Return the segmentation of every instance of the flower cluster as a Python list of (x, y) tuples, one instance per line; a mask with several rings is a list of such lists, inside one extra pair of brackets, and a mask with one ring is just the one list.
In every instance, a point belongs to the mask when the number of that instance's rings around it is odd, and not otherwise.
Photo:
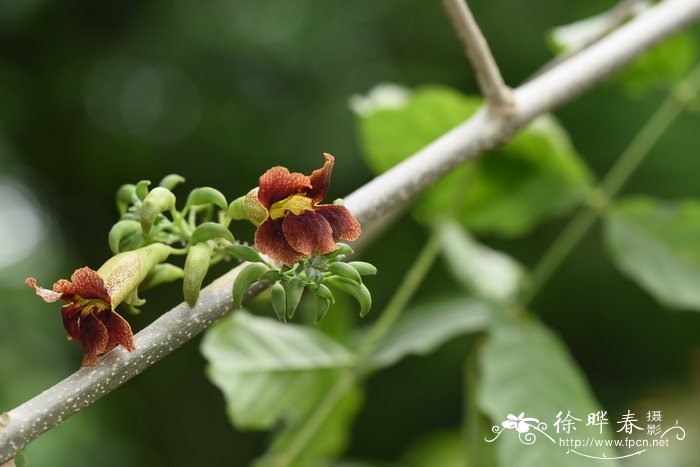
[[(117, 345), (131, 352), (136, 349), (131, 325), (115, 310), (119, 306), (134, 313), (144, 302), (138, 293), (162, 283), (183, 279), (183, 296), (192, 308), (196, 305), (205, 276), (212, 265), (232, 257), (250, 262), (235, 280), (233, 293), (236, 306), (240, 307), (243, 294), (256, 281), (272, 281), (271, 300), (278, 317), (283, 321), (293, 316), (305, 289), (311, 289), (318, 304), (317, 320), (321, 319), (335, 299), (328, 285), (356, 297), (363, 316), (371, 307), (371, 297), (360, 276), (377, 273), (369, 263), (342, 261), (352, 250), (340, 241), (354, 241), (360, 236), (361, 228), (357, 220), (340, 201), (330, 204), (321, 204), (328, 191), (334, 162), (333, 155), (325, 154), (325, 165), (307, 176), (280, 166), (269, 169), (259, 178), (259, 186), (229, 204), (221, 192), (210, 187), (196, 188), (190, 192), (183, 208), (179, 211), (173, 189), (185, 180), (177, 175), (168, 175), (152, 190), (148, 181), (121, 187), (117, 194), (117, 206), (121, 216), (108, 235), (108, 244), (115, 255), (96, 271), (86, 267), (75, 270), (70, 280), (60, 279), (51, 289), (41, 288), (33, 277), (25, 281), (47, 302), (65, 301), (61, 314), (68, 339), (78, 341), (83, 347), (83, 365), (94, 365), (100, 356)], [(257, 226), (253, 248), (237, 242), (228, 227), (233, 220), (249, 220)], [(171, 256), (186, 255), (183, 267), (166, 262)]]

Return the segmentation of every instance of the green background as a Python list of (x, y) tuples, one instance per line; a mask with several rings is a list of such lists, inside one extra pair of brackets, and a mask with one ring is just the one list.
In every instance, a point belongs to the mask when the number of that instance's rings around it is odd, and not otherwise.
[[(331, 2), (316, 0), (157, 1), (104, 3), (83, 1), (7, 0), (0, 2), (0, 190), (1, 241), (0, 276), (0, 411), (16, 406), (71, 373), (80, 362), (80, 346), (66, 342), (57, 307), (43, 304), (22, 282), (31, 274), (45, 287), (84, 264), (96, 268), (110, 255), (105, 236), (117, 216), (112, 196), (120, 184), (177, 173), (187, 177), (186, 187), (215, 186), (231, 199), (252, 189), (263, 170), (278, 164), (306, 173), (321, 165), (321, 152), (332, 152), (337, 158), (330, 199), (347, 194), (373, 177), (363, 160), (348, 98), (384, 81), (411, 87), (435, 82), (470, 94), (478, 93), (471, 70), (438, 1), (378, 0)], [(611, 414), (662, 409), (679, 413), (679, 422), (688, 428), (700, 414), (700, 315), (666, 310), (615, 268), (606, 255), (600, 232), (595, 228), (531, 306), (563, 338), (601, 403)], [(124, 466), (246, 465), (264, 450), (270, 434), (236, 431), (227, 420), (221, 393), (206, 380), (197, 338), (129, 383), (38, 439), (26, 452), (31, 465)], [(458, 428), (462, 414), (462, 363), (472, 338), (457, 338), (429, 357), (412, 357), (370, 379), (364, 407), (354, 427), (347, 457), (394, 462), (428, 433)], [(614, 3), (605, 1), (479, 0), (470, 3), (509, 84), (520, 84), (551, 57), (544, 38), (548, 29), (603, 11)], [(593, 173), (603, 175), (665, 95), (663, 86), (635, 96), (607, 82), (556, 112)], [(699, 197), (697, 143), (698, 114), (685, 113), (667, 133), (623, 192), (672, 199)], [(423, 227), (405, 215), (364, 253), (381, 273), (370, 285), (379, 311), (427, 235)], [(563, 226), (563, 220), (548, 221), (522, 239), (486, 238), (481, 239), (531, 267)], [(150, 294), (142, 315), (129, 319), (136, 330), (182, 300), (176, 284)], [(439, 263), (419, 292), (418, 301), (454, 292), (457, 288)], [(689, 438), (676, 451), (693, 449)]]

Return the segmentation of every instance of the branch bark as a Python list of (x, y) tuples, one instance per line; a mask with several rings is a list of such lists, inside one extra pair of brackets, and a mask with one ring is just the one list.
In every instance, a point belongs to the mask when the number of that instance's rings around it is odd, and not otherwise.
[(491, 106), (494, 112), (504, 115), (513, 114), (516, 110), (516, 103), (512, 90), (506, 85), (486, 40), (472, 14), (465, 0), (443, 0), (444, 7), (455, 29), (465, 48), (466, 53), (475, 71), (478, 84), (484, 96)]
[[(469, 120), (438, 139), (411, 157), (357, 190), (345, 199), (345, 204), (358, 218), (370, 236), (378, 232), (419, 193), (460, 164), (508, 140), (521, 128), (537, 116), (570, 101), (657, 42), (700, 17), (700, 0), (666, 0), (565, 62), (518, 88), (515, 92), (518, 107), (515, 115), (503, 117), (483, 109)], [(0, 416), (0, 463), (11, 459), (29, 442), (78, 411), (115, 389), (183, 344), (231, 310), (231, 284), (242, 267), (238, 267), (216, 280), (202, 291), (197, 306), (191, 310), (184, 302), (164, 314), (135, 336), (136, 351), (130, 354), (118, 347), (101, 358), (95, 366), (83, 368), (32, 399)]]

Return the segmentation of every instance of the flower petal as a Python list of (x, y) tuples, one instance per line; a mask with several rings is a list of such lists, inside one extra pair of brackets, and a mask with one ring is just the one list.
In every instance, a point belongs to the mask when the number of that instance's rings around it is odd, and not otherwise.
[(63, 294), (62, 300), (72, 301), (74, 295), (87, 299), (92, 299), (96, 298), (101, 299), (108, 304), (112, 302), (103, 280), (97, 272), (88, 267), (84, 267), (76, 270), (72, 275), (70, 282), (64, 279), (59, 280), (54, 284), (53, 289), (55, 292), (59, 292)]
[(331, 175), (334, 164), (334, 157), (330, 154), (324, 152), (325, 162), (323, 167), (314, 171), (309, 178), (311, 185), (311, 189), (307, 192), (307, 196), (315, 203), (320, 202), (326, 196), (331, 179)]
[(67, 332), (68, 338), (70, 340), (75, 340), (80, 341), (80, 330), (79, 319), (82, 308), (74, 305), (75, 304), (68, 304), (62, 307), (61, 311), (64, 327)]
[(106, 327), (99, 319), (95, 317), (93, 313), (89, 314), (81, 318), (79, 323), (80, 329), (80, 342), (82, 342), (84, 354), (82, 364), (84, 366), (94, 365), (97, 361), (99, 355), (105, 352), (107, 348), (108, 338), (108, 332)]
[(530, 428), (529, 424), (528, 424), (521, 420), (522, 421), (517, 422), (515, 426), (516, 430), (520, 433), (526, 433), (528, 432)]
[(282, 228), (283, 218), (278, 219), (266, 219), (257, 229), (255, 235), (255, 246), (257, 250), (268, 256), (275, 261), (291, 266), (297, 261), (303, 258), (303, 254), (293, 249), (287, 241)]
[(290, 212), (285, 216), (282, 224), (282, 228), (286, 239), (290, 246), (295, 250), (302, 253), (306, 256), (311, 256), (316, 252), (326, 254), (335, 251), (338, 247), (333, 239), (333, 231), (331, 226), (324, 217), (312, 211), (306, 211), (299, 215), (296, 215)]
[(38, 286), (35, 278), (30, 277), (25, 280), (25, 283), (29, 286), (35, 289), (36, 294), (40, 296), (44, 301), (49, 303), (54, 302), (62, 298), (62, 293), (43, 288)]
[(105, 347), (108, 349), (115, 345), (119, 344), (131, 353), (136, 349), (133, 340), (133, 332), (128, 322), (119, 314), (111, 310), (107, 310), (99, 315), (108, 332), (108, 342)]
[(326, 219), (332, 228), (334, 241), (343, 240), (352, 241), (357, 239), (361, 233), (361, 227), (359, 223), (346, 207), (341, 205), (320, 205), (315, 207), (315, 211)]
[(516, 427), (517, 423), (516, 421), (511, 420), (507, 420), (502, 422), (502, 426), (507, 429), (512, 429)]
[(291, 174), (286, 167), (277, 166), (270, 169), (263, 174), (259, 180), (259, 190), (257, 195), (260, 202), (265, 208), (269, 210), (273, 203), (283, 200), (291, 195), (308, 191), (312, 186), (308, 176), (296, 172)]

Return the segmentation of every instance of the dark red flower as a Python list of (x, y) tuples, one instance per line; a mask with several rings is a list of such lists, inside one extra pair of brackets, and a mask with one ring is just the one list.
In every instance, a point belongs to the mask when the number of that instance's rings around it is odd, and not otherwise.
[(327, 193), (335, 158), (329, 154), (324, 154), (326, 164), (320, 169), (316, 170), (309, 176), (298, 173), (290, 173), (288, 169), (280, 166), (271, 168), (260, 177), (257, 200), (264, 209), (265, 215), (255, 234), (255, 247), (275, 261), (291, 266), (297, 261), (315, 254), (326, 254), (338, 250), (336, 242), (340, 240), (352, 241), (358, 238), (361, 232), (360, 225), (348, 209), (341, 205), (329, 205), (319, 204)]
[(119, 344), (132, 353), (135, 349), (132, 330), (128, 322), (114, 310), (121, 303), (137, 304), (142, 303), (136, 293), (139, 285), (155, 265), (165, 260), (172, 250), (169, 246), (161, 244), (153, 244), (139, 249), (117, 254), (102, 265), (98, 271), (85, 267), (76, 270), (71, 277), (71, 281), (61, 279), (54, 284), (51, 290), (39, 287), (34, 277), (26, 279), (26, 284), (35, 289), (36, 293), (47, 302), (62, 300), (68, 302), (61, 310), (64, 326), (69, 340), (75, 340), (83, 346), (83, 356), (82, 365), (94, 365), (100, 355)]
[(77, 341), (82, 344), (84, 353), (82, 365), (94, 365), (100, 355), (118, 344), (130, 351), (134, 351), (133, 334), (129, 323), (112, 309), (111, 297), (107, 290), (103, 279), (92, 269), (85, 267), (75, 271), (71, 277), (71, 281), (61, 279), (53, 285), (53, 291), (38, 287), (34, 278), (27, 278), (26, 283), (35, 289), (38, 295), (42, 297), (46, 302), (54, 302), (60, 299), (69, 302), (61, 308), (64, 326), (69, 339)]

